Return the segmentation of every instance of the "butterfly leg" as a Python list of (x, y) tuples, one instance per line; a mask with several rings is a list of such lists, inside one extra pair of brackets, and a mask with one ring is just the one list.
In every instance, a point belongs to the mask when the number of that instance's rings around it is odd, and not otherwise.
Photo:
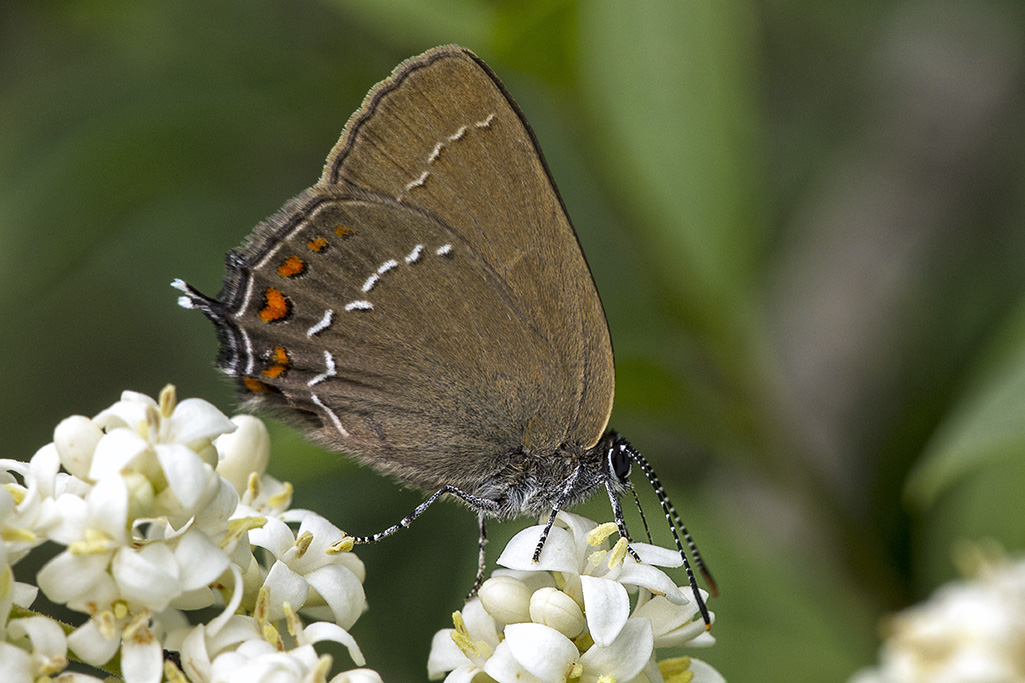
[[(618, 495), (614, 492), (610, 483), (606, 481), (605, 485), (613, 511), (614, 519), (619, 531), (620, 537), (627, 539), (628, 544), (633, 542), (627, 529), (620, 501)], [(641, 561), (634, 549), (628, 545), (627, 550), (632, 557), (639, 562)]]
[(421, 515), (435, 502), (445, 494), (453, 494), (481, 513), (498, 511), (498, 504), (491, 500), (481, 498), (465, 492), (452, 486), (446, 486), (433, 494), (410, 513), (396, 524), (378, 533), (368, 536), (354, 537), (354, 544), (363, 544), (377, 542), (408, 526)]
[(532, 557), (532, 561), (536, 563), (540, 561), (540, 556), (548, 536), (558, 513), (569, 498), (580, 475), (580, 467), (578, 466), (567, 480), (565, 485), (554, 505), (547, 522), (542, 532)]
[(479, 533), (479, 551), (477, 572), (474, 584), (471, 590), (465, 599), (468, 601), (476, 596), (484, 580), (484, 575), (486, 564), (485, 546), (487, 542), (486, 531), (486, 524), (484, 514), (480, 512), (478, 513)]

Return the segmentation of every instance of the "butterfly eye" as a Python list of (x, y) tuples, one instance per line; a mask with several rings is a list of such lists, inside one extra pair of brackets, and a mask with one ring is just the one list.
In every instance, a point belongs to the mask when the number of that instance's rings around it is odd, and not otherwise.
[(618, 480), (626, 480), (630, 475), (632, 463), (625, 449), (618, 444), (613, 444), (608, 453), (608, 464), (610, 473)]

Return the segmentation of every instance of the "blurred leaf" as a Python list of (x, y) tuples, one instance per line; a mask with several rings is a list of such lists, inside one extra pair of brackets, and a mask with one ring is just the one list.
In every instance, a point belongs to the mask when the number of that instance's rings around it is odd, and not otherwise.
[(986, 466), (995, 465), (1025, 469), (1025, 302), (1014, 314), (993, 345), (989, 353), (984, 355), (985, 365), (971, 381), (973, 388), (967, 391), (936, 434), (909, 478), (906, 490), (907, 499), (920, 510), (928, 509), (951, 487)]
[(625, 2), (588, 2), (581, 5), (581, 74), (585, 97), (590, 98), (608, 172), (620, 197), (640, 218), (636, 224), (652, 242), (652, 256), (700, 325), (726, 344), (750, 307), (750, 289), (765, 226), (758, 217), (761, 201), (759, 174), (762, 164), (754, 80), (754, 42), (748, 18), (743, 11), (707, 1), (687, 3), (668, 2), (648, 3), (643, 12)]
[[(684, 521), (696, 538), (721, 591), (707, 606), (717, 615), (711, 633), (719, 642), (709, 650), (680, 650), (684, 653), (710, 662), (730, 681), (841, 681), (874, 656), (876, 616), (847, 571), (841, 556), (834, 552), (829, 543), (803, 536), (799, 529), (787, 525), (789, 510), (778, 508), (794, 502), (763, 497), (749, 489), (728, 489), (754, 496), (761, 506), (731, 500), (726, 489), (704, 488), (697, 497), (685, 501)], [(782, 525), (792, 532), (784, 542), (767, 532)], [(657, 543), (665, 532), (654, 522)], [(673, 492), (678, 504), (680, 491)], [(808, 520), (796, 520), (799, 526)]]
[(516, 62), (519, 68), (549, 83), (567, 84), (575, 74), (574, 62), (577, 56), (577, 3), (573, 0), (521, 0), (517, 2), (506, 2), (498, 4), (491, 48), (496, 60), (511, 60)]
[(494, 19), (493, 7), (489, 4), (471, 0), (434, 0), (428, 7), (420, 0), (390, 0), (386, 2), (368, 2), (357, 0), (325, 0), (326, 5), (334, 7), (358, 23), (374, 27), (381, 37), (407, 51), (411, 45), (419, 45), (416, 52), (435, 46), (451, 43), (458, 43), (471, 49), (482, 49), (490, 35)]

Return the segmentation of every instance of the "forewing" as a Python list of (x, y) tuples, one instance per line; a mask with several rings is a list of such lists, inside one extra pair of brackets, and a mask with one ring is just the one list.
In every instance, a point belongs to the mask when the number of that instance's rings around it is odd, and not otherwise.
[(560, 408), (547, 415), (538, 415), (525, 436), (526, 445), (542, 451), (555, 436), (588, 447), (597, 442), (608, 421), (614, 389), (613, 359), (607, 324), (597, 291), (560, 197), (529, 125), (496, 76), (472, 52), (452, 46), (435, 49), (401, 64), (389, 79), (377, 85), (348, 123), (339, 142), (329, 156), (320, 185), (372, 190), (437, 216), (501, 283), (503, 299), (548, 347), (551, 363), (542, 377), (527, 377), (528, 382), (555, 383), (559, 405), (569, 404), (569, 420)]

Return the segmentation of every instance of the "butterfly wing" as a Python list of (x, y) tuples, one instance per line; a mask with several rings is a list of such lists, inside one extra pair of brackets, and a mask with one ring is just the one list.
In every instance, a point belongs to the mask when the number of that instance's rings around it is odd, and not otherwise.
[(449, 225), (502, 280), (516, 306), (557, 353), (564, 390), (577, 409), (569, 428), (575, 443), (592, 446), (604, 430), (611, 411), (614, 382), (612, 350), (603, 308), (586, 262), (540, 148), (524, 116), (495, 74), (471, 52), (453, 45), (432, 50), (401, 64), (389, 79), (375, 87), (349, 122), (327, 161), (320, 183), (371, 189), (425, 209)]
[(601, 302), (559, 196), (528, 125), (496, 77), (470, 52), (453, 47), (435, 49), (403, 64), (367, 96), (330, 155), (321, 181), (259, 226), (241, 248), (229, 255), (228, 272), (218, 303), (187, 289), (192, 304), (216, 321), (222, 342), (220, 366), (238, 377), (253, 397), (306, 413), (321, 440), (424, 489), (455, 483), (447, 464), (457, 465), (469, 482), (487, 475), (512, 453), (555, 454), (564, 443), (587, 448), (599, 440), (609, 418), (614, 384), (612, 351)]

